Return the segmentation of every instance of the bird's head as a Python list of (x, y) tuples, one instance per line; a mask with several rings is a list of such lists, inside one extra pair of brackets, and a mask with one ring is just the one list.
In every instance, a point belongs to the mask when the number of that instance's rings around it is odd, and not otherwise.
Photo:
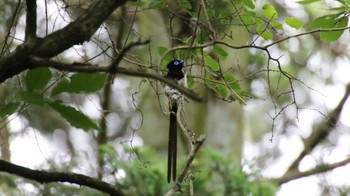
[(168, 63), (167, 68), (172, 71), (178, 71), (182, 70), (184, 61), (182, 60), (172, 60), (172, 61)]

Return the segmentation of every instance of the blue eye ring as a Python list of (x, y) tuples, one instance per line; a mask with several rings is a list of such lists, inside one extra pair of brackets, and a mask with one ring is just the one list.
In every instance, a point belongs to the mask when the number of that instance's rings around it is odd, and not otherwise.
[(183, 60), (179, 61), (175, 61), (174, 64), (174, 65), (178, 65), (184, 62), (183, 61)]

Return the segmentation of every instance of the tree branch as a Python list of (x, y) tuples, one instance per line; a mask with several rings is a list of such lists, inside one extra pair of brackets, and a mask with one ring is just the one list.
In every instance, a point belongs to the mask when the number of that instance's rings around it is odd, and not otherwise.
[(308, 138), (304, 139), (304, 149), (294, 161), (288, 169), (284, 175), (284, 176), (288, 176), (290, 172), (292, 172), (297, 169), (300, 162), (303, 158), (313, 150), (315, 146), (328, 136), (334, 127), (334, 126), (338, 121), (344, 105), (346, 101), (350, 95), (350, 82), (346, 87), (346, 91), (343, 97), (336, 108), (330, 113), (329, 117), (329, 121), (326, 121), (318, 125), (317, 127), (311, 134)]
[(335, 163), (323, 165), (319, 165), (314, 168), (311, 169), (303, 172), (300, 172), (296, 170), (292, 171), (280, 178), (274, 179), (271, 180), (274, 182), (275, 182), (280, 185), (287, 182), (300, 178), (305, 177), (312, 175), (318, 174), (320, 173), (329, 171), (339, 167), (344, 166), (350, 163), (350, 157), (348, 158), (343, 160)]
[[(122, 5), (127, 0), (100, 0), (90, 6), (86, 12), (74, 21), (70, 23), (65, 27), (50, 34), (44, 38), (35, 40), (30, 42), (26, 42), (16, 48), (14, 52), (0, 60), (0, 83), (13, 76), (18, 74), (26, 69), (31, 68), (26, 63), (30, 55), (31, 56), (36, 56), (45, 58), (49, 58), (57, 55), (63, 51), (77, 44), (79, 44), (89, 40), (94, 33), (115, 9)], [(30, 24), (28, 28), (33, 28)]]
[(294, 38), (302, 36), (316, 33), (327, 32), (331, 32), (344, 31), (350, 29), (350, 27), (348, 26), (346, 27), (339, 28), (323, 29), (317, 29), (309, 31), (294, 35), (285, 37), (281, 39), (271, 43), (264, 46), (266, 48), (268, 48), (281, 42), (288, 40), (292, 38)]
[(217, 45), (215, 44), (227, 46), (232, 49), (240, 49), (253, 48), (261, 50), (268, 51), (268, 48), (272, 46), (287, 40), (298, 37), (316, 33), (327, 32), (331, 32), (344, 31), (350, 29), (350, 25), (349, 27), (338, 28), (324, 29), (319, 29), (313, 30), (306, 32), (282, 38), (281, 39), (263, 46), (259, 46), (251, 44), (245, 45), (233, 45), (229, 44), (226, 42), (218, 40), (214, 40), (206, 43), (192, 46), (184, 45), (177, 46), (169, 49), (164, 52), (161, 57), (158, 64), (161, 65), (162, 62), (169, 53), (172, 52), (179, 50), (199, 49), (207, 47)]
[(27, 12), (26, 19), (25, 38), (26, 41), (30, 41), (35, 39), (36, 38), (37, 22), (37, 13), (36, 11), (37, 7), (36, 0), (26, 0)]
[(124, 195), (122, 192), (110, 184), (84, 175), (71, 173), (53, 172), (34, 170), (7, 162), (3, 160), (0, 160), (0, 172), (5, 172), (11, 174), (13, 174), (29, 179), (42, 183), (59, 182), (64, 182), (73, 183), (82, 186), (86, 186), (100, 191), (112, 195)]
[(102, 66), (94, 65), (86, 63), (80, 63), (68, 64), (47, 59), (44, 59), (36, 57), (30, 57), (27, 62), (31, 67), (50, 67), (59, 70), (63, 71), (76, 72), (86, 72), (91, 73), (98, 72), (113, 73), (117, 73), (126, 75), (130, 76), (141, 77), (151, 78), (162, 82), (178, 90), (190, 99), (201, 102), (206, 100), (191, 90), (179, 85), (171, 79), (168, 79), (161, 75), (147, 72), (145, 72), (142, 70), (135, 70), (118, 67), (114, 69), (109, 66)]
[(86, 41), (89, 41), (91, 37), (96, 31), (100, 26), (108, 17), (114, 10), (126, 2), (126, 0), (99, 0), (94, 4), (90, 5), (90, 6), (83, 15), (79, 17), (75, 20), (62, 29), (56, 31), (50, 34), (39, 42), (34, 53), (35, 56), (44, 57), (50, 58), (77, 44), (80, 44)]
[(110, 67), (112, 72), (115, 72), (120, 62), (123, 58), (126, 53), (134, 47), (136, 46), (148, 44), (150, 41), (151, 40), (147, 40), (142, 42), (141, 41), (133, 42), (124, 47), (120, 53)]

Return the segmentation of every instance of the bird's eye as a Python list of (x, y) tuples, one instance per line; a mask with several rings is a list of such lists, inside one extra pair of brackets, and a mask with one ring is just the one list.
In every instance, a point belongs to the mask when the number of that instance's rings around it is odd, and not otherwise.
[(175, 65), (179, 65), (179, 61), (175, 61), (174, 64)]

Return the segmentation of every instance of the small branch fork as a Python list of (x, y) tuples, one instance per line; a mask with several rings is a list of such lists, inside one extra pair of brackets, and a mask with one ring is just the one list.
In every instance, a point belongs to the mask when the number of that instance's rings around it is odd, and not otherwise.
[(189, 137), (188, 136), (188, 134), (184, 134), (188, 137), (189, 141), (191, 141), (191, 148), (189, 154), (188, 154), (186, 163), (184, 168), (181, 173), (178, 177), (174, 183), (174, 186), (164, 195), (167, 196), (171, 196), (175, 195), (176, 192), (181, 192), (181, 185), (186, 176), (195, 157), (196, 153), (197, 153), (204, 142), (205, 138), (205, 135), (201, 135), (194, 141)]
[(335, 109), (330, 112), (329, 116), (329, 120), (322, 123), (317, 126), (310, 136), (309, 136), (303, 140), (304, 148), (297, 158), (293, 162), (282, 177), (274, 179), (272, 180), (280, 184), (296, 179), (319, 173), (328, 171), (333, 169), (337, 167), (343, 166), (350, 163), (350, 158), (347, 158), (342, 161), (336, 163), (330, 164), (324, 164), (316, 167), (307, 171), (301, 172), (298, 169), (299, 164), (305, 156), (312, 152), (313, 149), (329, 135), (334, 128), (339, 119), (341, 113), (344, 105), (350, 96), (350, 82), (346, 87), (346, 91), (343, 97)]
[(72, 173), (56, 172), (51, 172), (38, 170), (34, 170), (17, 165), (8, 162), (0, 159), (0, 171), (16, 175), (32, 180), (42, 183), (61, 182), (66, 182), (89, 187), (111, 195), (119, 196), (120, 195), (124, 195), (120, 190), (110, 184), (97, 179), (92, 178), (84, 175)]

